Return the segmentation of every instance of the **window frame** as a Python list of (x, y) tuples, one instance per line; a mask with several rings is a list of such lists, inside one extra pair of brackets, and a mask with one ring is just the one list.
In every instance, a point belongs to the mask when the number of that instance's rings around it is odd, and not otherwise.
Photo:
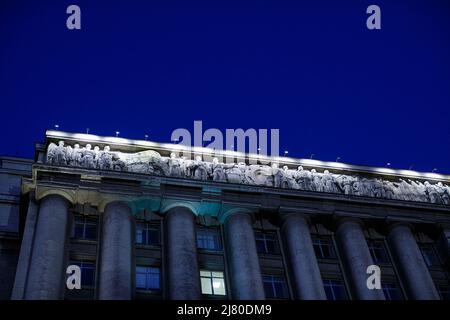
[[(135, 235), (134, 239), (135, 245), (145, 247), (160, 247), (162, 242), (162, 238), (161, 225), (160, 223), (155, 223), (143, 221), (136, 221), (135, 234)], [(142, 229), (141, 228), (142, 232), (145, 232), (145, 236), (146, 242), (139, 242), (137, 241), (138, 235), (137, 237), (138, 231), (138, 226), (142, 226), (143, 225), (146, 227)], [(157, 236), (158, 240), (157, 243), (149, 243), (149, 233), (151, 229), (155, 230), (157, 232)]]
[[(135, 290), (139, 292), (150, 293), (160, 293), (162, 290), (162, 271), (160, 266), (146, 265), (135, 265)], [(148, 276), (150, 275), (154, 275), (157, 273), (147, 272), (150, 270), (158, 270), (158, 279), (159, 287), (157, 288), (150, 288), (148, 285)], [(138, 274), (143, 274), (145, 277), (145, 288), (139, 287), (138, 286), (138, 282), (137, 280)], [(139, 272), (138, 273), (138, 268), (143, 268), (147, 271), (145, 273)]]
[[(262, 274), (263, 285), (266, 299), (277, 300), (286, 300), (290, 299), (290, 295), (289, 286), (286, 278), (284, 275), (274, 274)], [(275, 296), (271, 297), (268, 296), (266, 291), (265, 288), (265, 283), (269, 282), (264, 280), (268, 278), (270, 278), (270, 282), (272, 286), (272, 292), (275, 293)], [(285, 296), (281, 297), (277, 295), (277, 291), (275, 286), (275, 282), (276, 283), (282, 284), (283, 290), (285, 294)], [(280, 281), (275, 281), (274, 282), (275, 278), (278, 278), (282, 280)]]
[[(196, 245), (198, 250), (207, 252), (216, 253), (222, 253), (224, 249), (222, 235), (221, 229), (218, 227), (205, 227), (201, 226), (196, 228)], [(200, 247), (199, 244), (199, 236), (202, 232), (206, 233), (215, 234), (217, 243), (219, 245), (217, 249)], [(205, 241), (209, 241), (207, 240), (202, 240)]]
[[(72, 234), (71, 239), (76, 241), (91, 242), (96, 242), (98, 241), (99, 233), (99, 227), (98, 218), (96, 218), (88, 216), (76, 215), (73, 220)], [(86, 233), (87, 225), (94, 225), (95, 227), (95, 237), (93, 238), (86, 238)], [(82, 230), (83, 237), (81, 238), (76, 236), (77, 232), (76, 234), (77, 225), (82, 225), (83, 232)]]
[[(200, 283), (200, 287), (202, 296), (218, 298), (222, 297), (225, 298), (228, 296), (227, 283), (225, 277), (225, 272), (224, 270), (220, 270), (204, 269), (204, 268), (199, 270)], [(224, 293), (223, 294), (219, 294), (215, 293), (214, 284), (213, 280), (215, 279), (221, 279), (222, 281)], [(211, 293), (204, 293), (203, 290), (203, 284), (202, 279), (208, 279), (211, 291)], [(222, 275), (221, 277), (217, 276), (213, 276), (213, 273), (221, 273)], [(209, 276), (202, 275), (202, 272), (207, 272), (211, 275)]]
[[(271, 231), (261, 230), (255, 230), (254, 233), (255, 241), (257, 252), (260, 255), (270, 255), (281, 256), (281, 250), (280, 243), (278, 235), (278, 232), (275, 230)], [(274, 252), (269, 252), (267, 242), (268, 244), (268, 240), (267, 235), (273, 236), (274, 250)], [(258, 242), (262, 241), (264, 245), (264, 252), (260, 252), (259, 249)], [(264, 236), (261, 238), (257, 237), (259, 236)]]

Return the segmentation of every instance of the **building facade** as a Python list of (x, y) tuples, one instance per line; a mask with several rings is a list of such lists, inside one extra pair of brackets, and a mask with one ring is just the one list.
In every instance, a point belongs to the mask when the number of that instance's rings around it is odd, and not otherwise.
[[(26, 160), (2, 157), (0, 164), (0, 299), (287, 299), (340, 300), (450, 299), (450, 176), (384, 168), (374, 168), (283, 157), (274, 158), (197, 148), (193, 150), (177, 145), (47, 130), (44, 143), (36, 145), (35, 160)], [(68, 289), (66, 269), (75, 264), (81, 269), (81, 289)], [(381, 271), (381, 289), (369, 289), (367, 267), (377, 265)]]

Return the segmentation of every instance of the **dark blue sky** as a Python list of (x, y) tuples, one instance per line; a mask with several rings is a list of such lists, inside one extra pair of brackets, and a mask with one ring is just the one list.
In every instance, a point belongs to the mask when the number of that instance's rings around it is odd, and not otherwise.
[[(0, 61), (1, 155), (32, 157), (35, 141), (42, 141), (45, 130), (56, 123), (65, 131), (84, 132), (88, 126), (94, 134), (111, 135), (118, 129), (122, 137), (141, 139), (147, 132), (154, 141), (169, 141), (171, 132), (180, 127), (191, 129), (195, 120), (202, 120), (205, 128), (279, 128), (281, 148), (289, 150), (291, 156), (308, 158), (312, 152), (318, 160), (334, 160), (338, 155), (347, 163), (384, 166), (387, 161), (397, 168), (407, 168), (413, 163), (416, 170), (430, 171), (436, 167), (440, 173), (450, 173), (450, 2), (445, 0), (335, 1), (179, 1), (40, 1), (0, 0)], [(370, 31), (365, 27), (366, 9), (369, 4), (379, 4), (382, 12), (382, 30)], [(66, 28), (66, 7), (71, 4), (80, 5), (82, 13), (82, 31), (71, 31)]]

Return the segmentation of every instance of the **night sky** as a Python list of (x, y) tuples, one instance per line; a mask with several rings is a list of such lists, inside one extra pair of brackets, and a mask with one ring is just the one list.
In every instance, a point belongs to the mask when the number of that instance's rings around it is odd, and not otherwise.
[[(193, 129), (193, 120), (202, 120), (204, 128), (280, 129), (281, 151), (289, 150), (289, 156), (334, 161), (339, 156), (345, 163), (382, 166), (389, 162), (396, 168), (430, 171), (437, 167), (439, 173), (450, 173), (450, 0), (330, 1), (183, 1), (102, 1), (98, 0), (44, 1), (0, 0), (0, 155), (33, 157), (35, 142), (43, 140), (45, 131), (58, 123), (62, 131), (94, 133), (100, 135), (114, 135), (118, 129), (125, 138), (142, 139), (147, 133), (152, 141), (169, 142), (172, 131), (177, 128)], [(366, 27), (366, 7), (371, 4), (380, 5), (382, 14), (382, 30), (369, 31)], [(81, 30), (68, 30), (66, 9), (71, 3), (81, 6)]]

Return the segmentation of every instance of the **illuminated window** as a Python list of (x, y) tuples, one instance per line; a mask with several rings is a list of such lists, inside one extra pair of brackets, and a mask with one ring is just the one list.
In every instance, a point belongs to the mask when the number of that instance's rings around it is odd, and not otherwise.
[(155, 267), (136, 266), (136, 288), (143, 290), (160, 290), (160, 269)]
[(136, 224), (136, 240), (135, 240), (137, 244), (148, 245), (159, 245), (160, 243), (160, 230), (159, 225), (157, 225), (146, 223), (140, 223)]
[(224, 276), (223, 272), (203, 270), (200, 271), (201, 284), (202, 294), (213, 295), (226, 295)]
[(219, 251), (222, 250), (220, 235), (219, 231), (216, 229), (200, 229), (198, 230), (197, 231), (197, 247), (200, 249)]
[(258, 253), (263, 254), (278, 254), (280, 253), (278, 245), (277, 240), (276, 234), (272, 232), (270, 233), (256, 232), (255, 235), (256, 245)]
[(97, 240), (97, 222), (94, 220), (84, 217), (76, 217), (74, 221), (73, 237), (76, 239), (81, 240)]

